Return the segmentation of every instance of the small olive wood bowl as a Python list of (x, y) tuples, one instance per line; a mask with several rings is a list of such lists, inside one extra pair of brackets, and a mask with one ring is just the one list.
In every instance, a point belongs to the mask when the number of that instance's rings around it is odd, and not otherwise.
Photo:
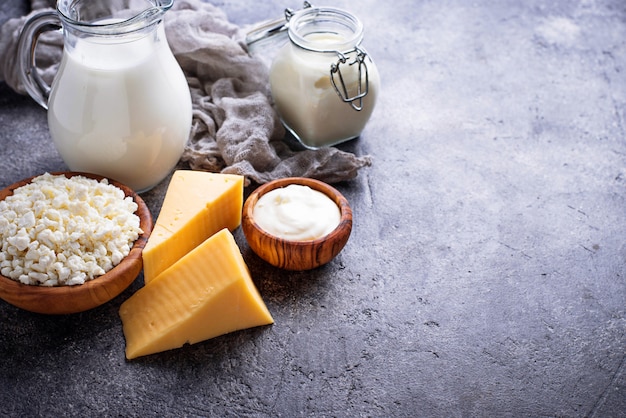
[[(347, 242), (351, 233), (352, 225), (352, 211), (346, 198), (334, 188), (323, 182), (307, 178), (285, 178), (272, 181), (261, 186), (257, 189), (247, 198), (243, 208), (242, 221), (242, 229), (250, 247), (258, 256), (273, 266), (288, 270), (299, 271), (313, 269), (329, 262), (341, 251)], [(290, 185), (297, 184), (306, 186), (323, 193), (336, 203), (341, 213), (340, 223), (335, 230), (323, 237), (315, 240), (303, 241), (295, 241), (283, 239), (270, 234), (261, 229), (255, 221), (253, 215), (254, 208), (260, 197), (272, 190)]]
[[(138, 276), (142, 268), (142, 251), (152, 230), (152, 217), (148, 208), (143, 200), (130, 188), (109, 178), (108, 182), (123, 190), (126, 196), (131, 196), (138, 206), (136, 213), (140, 219), (140, 226), (144, 233), (135, 242), (129, 254), (115, 267), (103, 275), (95, 278), (80, 285), (50, 287), (33, 285), (26, 285), (0, 275), (0, 298), (13, 305), (32, 312), (44, 314), (69, 314), (81, 312), (97, 307), (109, 301), (117, 296), (129, 286)], [(31, 177), (16, 183), (0, 191), (0, 201), (13, 194), (15, 189), (29, 183), (35, 177)], [(50, 174), (57, 175), (62, 174), (69, 178), (78, 175), (98, 180), (104, 179), (102, 176), (87, 173), (73, 172), (59, 172)]]

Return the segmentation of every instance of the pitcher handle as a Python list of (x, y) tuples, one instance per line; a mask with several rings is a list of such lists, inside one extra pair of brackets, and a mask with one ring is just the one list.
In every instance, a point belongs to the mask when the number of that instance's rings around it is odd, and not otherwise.
[(44, 108), (48, 110), (48, 99), (51, 88), (42, 78), (36, 66), (36, 56), (35, 52), (40, 35), (45, 32), (61, 29), (61, 21), (55, 11), (45, 11), (34, 15), (26, 21), (19, 38), (17, 51), (19, 67), (19, 76), (27, 93), (40, 105)]

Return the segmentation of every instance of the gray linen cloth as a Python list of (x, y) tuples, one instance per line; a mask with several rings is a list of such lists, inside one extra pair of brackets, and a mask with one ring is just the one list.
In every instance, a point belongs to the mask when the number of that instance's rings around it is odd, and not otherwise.
[[(268, 81), (268, 67), (261, 59), (248, 53), (245, 43), (245, 29), (230, 22), (222, 10), (200, 0), (176, 0), (173, 7), (165, 16), (166, 35), (171, 48), (186, 75), (193, 101), (193, 120), (192, 129), (181, 162), (188, 164), (191, 169), (244, 175), (247, 186), (252, 181), (260, 184), (279, 178), (298, 176), (314, 178), (330, 183), (353, 179), (361, 168), (371, 165), (371, 156), (359, 156), (331, 147), (314, 150), (291, 149), (284, 140), (285, 131), (272, 104)], [(31, 4), (32, 11), (29, 15), (7, 21), (0, 30), (0, 79), (17, 92), (26, 94), (19, 79), (16, 52), (20, 28), (31, 15), (54, 5), (55, 1), (33, 0)], [(44, 79), (50, 84), (56, 72), (61, 58), (63, 41), (60, 32), (48, 32), (41, 37), (37, 50), (37, 61)]]

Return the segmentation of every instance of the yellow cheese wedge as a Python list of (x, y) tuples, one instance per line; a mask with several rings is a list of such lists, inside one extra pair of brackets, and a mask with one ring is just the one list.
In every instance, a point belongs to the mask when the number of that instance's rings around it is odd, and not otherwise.
[(130, 359), (180, 347), (187, 343), (191, 344), (235, 331), (274, 323), (273, 319), (252, 281), (247, 267), (233, 236), (226, 228), (211, 237), (138, 291), (122, 304), (119, 312), (123, 325), (123, 330), (126, 340), (126, 357)]
[(146, 246), (143, 251), (144, 282), (148, 283), (187, 253), (215, 233), (224, 228), (233, 230), (240, 225), (243, 200), (243, 176), (211, 173), (199, 171), (177, 170), (172, 177), (160, 212)]

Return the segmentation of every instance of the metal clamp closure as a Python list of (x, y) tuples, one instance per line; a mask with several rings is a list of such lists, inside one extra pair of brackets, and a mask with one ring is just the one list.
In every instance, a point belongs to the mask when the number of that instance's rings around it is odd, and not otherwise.
[[(285, 33), (288, 29), (288, 23), (290, 20), (299, 10), (294, 10), (290, 8), (285, 8), (283, 17), (263, 23), (249, 31), (245, 38), (246, 43), (249, 47), (278, 35)], [(304, 1), (302, 10), (313, 7), (311, 3), (307, 1)]]
[[(365, 60), (368, 54), (357, 47), (352, 51), (345, 53), (337, 52), (338, 60), (336, 63), (332, 63), (330, 69), (330, 80), (336, 92), (343, 102), (350, 104), (353, 109), (360, 111), (363, 109), (363, 98), (368, 94), (369, 88), (369, 81), (368, 68)], [(341, 69), (341, 65), (351, 65), (358, 65), (358, 79), (356, 89), (356, 95), (350, 97)], [(355, 59), (348, 63), (348, 57), (352, 52), (356, 53)]]
[[(286, 21), (289, 22), (292, 16), (297, 12), (290, 8), (286, 8), (284, 12)], [(313, 7), (311, 3), (307, 1), (304, 1), (303, 3), (303, 7), (301, 10), (307, 9)]]

